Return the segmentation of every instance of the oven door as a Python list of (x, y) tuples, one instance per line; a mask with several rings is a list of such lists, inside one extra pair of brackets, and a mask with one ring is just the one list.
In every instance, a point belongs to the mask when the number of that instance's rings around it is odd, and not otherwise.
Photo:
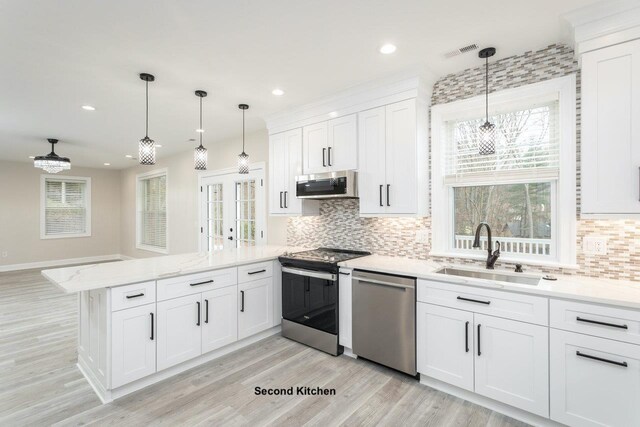
[(338, 334), (338, 284), (336, 274), (288, 267), (282, 267), (282, 311), (284, 319), (332, 334)]

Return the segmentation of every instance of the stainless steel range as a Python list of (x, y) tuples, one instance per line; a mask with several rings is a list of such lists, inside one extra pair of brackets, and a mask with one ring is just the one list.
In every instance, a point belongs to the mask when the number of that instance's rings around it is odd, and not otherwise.
[(342, 354), (343, 349), (338, 342), (338, 319), (339, 313), (338, 286), (339, 262), (368, 255), (368, 252), (354, 251), (326, 248), (321, 248), (314, 250), (285, 254), (279, 258), (282, 268), (282, 336), (286, 337), (334, 355)]

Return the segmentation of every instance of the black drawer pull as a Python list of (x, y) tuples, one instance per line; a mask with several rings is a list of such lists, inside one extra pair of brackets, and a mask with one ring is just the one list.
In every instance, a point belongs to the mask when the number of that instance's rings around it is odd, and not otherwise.
[(131, 295), (127, 295), (126, 298), (129, 299), (140, 297), (144, 296), (144, 293), (138, 293), (140, 294)]
[(190, 286), (197, 286), (212, 283), (215, 281), (213, 279), (211, 280), (195, 283), (191, 283)]
[(201, 318), (200, 301), (196, 302), (197, 308), (197, 321), (196, 326), (200, 326), (201, 322)]
[(204, 323), (207, 324), (209, 323), (209, 300), (207, 299), (205, 299), (205, 318)]
[(578, 316), (577, 318), (576, 316), (576, 321), (594, 324), (611, 327), (622, 329), (628, 329), (628, 326), (625, 324), (622, 325), (604, 322), (582, 318)]
[(457, 299), (459, 300), (471, 302), (483, 304), (488, 305), (490, 304), (490, 301), (486, 301), (471, 299), (458, 296)]
[(323, 167), (327, 167), (325, 158), (326, 154), (326, 148), (323, 148), (322, 151), (322, 157), (323, 163)]
[(469, 321), (466, 321), (465, 324), (465, 352), (467, 352), (468, 353), (470, 349), (469, 348), (468, 334), (469, 330)]
[(383, 189), (383, 185), (380, 185), (379, 188), (379, 204), (382, 208), (383, 205), (384, 207), (382, 197)]
[(594, 356), (582, 353), (580, 351), (576, 351), (576, 355), (581, 357), (590, 359), (607, 363), (612, 364), (619, 366), (626, 367), (628, 366), (627, 362), (620, 362)]
[(249, 275), (252, 275), (266, 272), (266, 269), (264, 269), (260, 270), (246, 273)]
[(244, 305), (245, 307), (244, 300), (244, 291), (240, 291), (241, 295), (241, 307), (240, 311), (243, 312), (244, 312)]
[(478, 350), (477, 352), (478, 356), (481, 356), (481, 324), (478, 324), (477, 329), (477, 336)]
[(154, 340), (154, 313), (150, 313), (151, 327), (151, 329), (150, 340)]
[(390, 184), (387, 184), (386, 193), (386, 204), (387, 206), (391, 206), (390, 203)]

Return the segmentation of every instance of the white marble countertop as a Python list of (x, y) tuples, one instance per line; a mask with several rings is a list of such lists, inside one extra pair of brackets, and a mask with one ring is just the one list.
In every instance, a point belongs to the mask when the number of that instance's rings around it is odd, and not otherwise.
[(259, 246), (236, 249), (230, 249), (208, 253), (192, 253), (161, 256), (146, 258), (43, 270), (43, 276), (66, 292), (70, 293), (102, 288), (118, 286), (152, 280), (236, 266), (275, 259), (285, 252), (295, 252), (305, 249), (285, 246)]
[[(465, 269), (475, 269), (469, 266), (453, 265), (427, 260), (418, 260), (405, 258), (373, 255), (346, 261), (338, 264), (343, 267), (382, 272), (444, 282), (537, 295), (613, 305), (631, 308), (640, 309), (640, 283), (637, 282), (563, 275), (557, 277), (556, 281), (541, 280), (536, 286), (467, 278), (463, 277), (435, 273), (442, 267), (455, 267)], [(497, 269), (493, 271), (499, 273), (516, 274), (511, 270), (505, 270)]]

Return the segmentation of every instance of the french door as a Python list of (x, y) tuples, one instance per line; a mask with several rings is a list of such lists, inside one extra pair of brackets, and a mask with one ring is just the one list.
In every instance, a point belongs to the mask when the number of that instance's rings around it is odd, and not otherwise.
[(200, 251), (211, 251), (260, 245), (266, 242), (265, 219), (264, 168), (250, 170), (250, 174), (241, 174), (222, 171), (200, 176), (200, 205), (201, 209), (200, 246)]

